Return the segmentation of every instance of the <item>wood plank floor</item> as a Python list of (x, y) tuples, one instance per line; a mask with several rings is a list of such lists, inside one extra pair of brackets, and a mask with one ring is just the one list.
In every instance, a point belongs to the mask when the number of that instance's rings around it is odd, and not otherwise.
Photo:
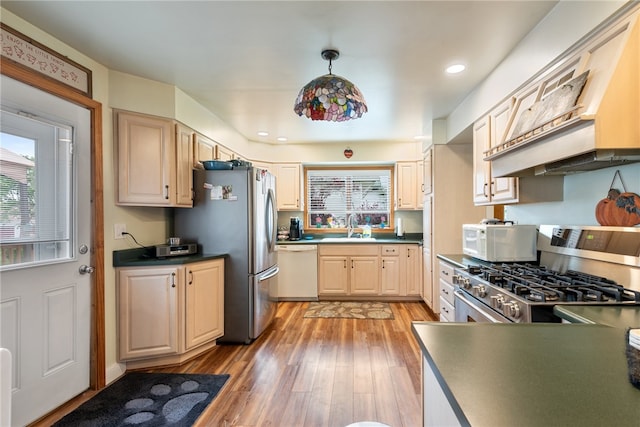
[[(210, 351), (180, 366), (149, 370), (149, 372), (161, 372), (231, 374), (230, 380), (197, 421), (197, 426), (282, 426), (341, 427), (357, 421), (377, 421), (395, 427), (414, 427), (421, 424), (421, 352), (410, 330), (410, 322), (437, 319), (424, 303), (414, 302), (391, 303), (395, 320), (339, 319), (303, 319), (308, 302), (280, 302), (276, 321), (251, 345), (221, 344)], [(48, 426), (92, 396), (96, 392), (87, 392), (32, 426)]]

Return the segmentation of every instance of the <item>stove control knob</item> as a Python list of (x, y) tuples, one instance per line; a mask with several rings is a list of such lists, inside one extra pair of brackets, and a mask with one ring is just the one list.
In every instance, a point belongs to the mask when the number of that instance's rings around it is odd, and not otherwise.
[(473, 286), (473, 288), (472, 288), (474, 296), (476, 296), (480, 298), (484, 298), (486, 295), (486, 290), (485, 286), (480, 284), (480, 285)]
[(491, 296), (491, 306), (494, 308), (498, 309), (502, 309), (505, 299), (503, 295), (502, 294), (498, 294), (494, 296)]
[(516, 319), (520, 317), (521, 313), (519, 305), (515, 301), (512, 301), (504, 303), (503, 308), (503, 314), (508, 317), (510, 317)]
[(469, 278), (461, 278), (460, 283), (461, 284), (463, 288), (468, 289), (472, 288), (471, 287), (471, 283)]

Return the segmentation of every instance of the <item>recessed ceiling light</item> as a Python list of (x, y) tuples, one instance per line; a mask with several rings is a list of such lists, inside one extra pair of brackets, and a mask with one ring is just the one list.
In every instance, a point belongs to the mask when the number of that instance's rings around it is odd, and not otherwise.
[(446, 68), (446, 72), (450, 74), (456, 74), (461, 72), (465, 70), (466, 67), (464, 65), (460, 64), (455, 64)]
[(277, 137), (277, 141), (281, 142), (285, 142), (287, 141), (287, 137), (281, 136), (279, 137)]
[(269, 133), (265, 131), (258, 131), (257, 134), (258, 136), (265, 137), (269, 135)]

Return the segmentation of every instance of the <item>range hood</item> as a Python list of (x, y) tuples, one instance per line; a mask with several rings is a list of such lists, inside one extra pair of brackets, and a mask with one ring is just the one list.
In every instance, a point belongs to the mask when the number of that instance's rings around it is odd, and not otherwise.
[[(556, 117), (550, 122), (516, 138), (501, 144), (488, 153), (484, 160), (490, 160), (494, 176), (526, 176), (563, 175), (640, 162), (640, 60), (638, 54), (640, 50), (640, 7), (636, 3), (633, 8), (594, 34), (589, 35), (560, 60), (556, 61), (548, 72), (541, 72), (539, 77), (526, 87), (535, 89), (537, 84), (542, 94), (552, 75), (560, 75), (563, 70), (570, 70), (573, 76), (583, 72), (588, 73), (586, 82), (570, 113)], [(517, 118), (514, 110), (510, 129), (513, 134)], [(546, 100), (544, 96), (529, 109), (540, 106)], [(566, 80), (557, 86), (572, 83)]]

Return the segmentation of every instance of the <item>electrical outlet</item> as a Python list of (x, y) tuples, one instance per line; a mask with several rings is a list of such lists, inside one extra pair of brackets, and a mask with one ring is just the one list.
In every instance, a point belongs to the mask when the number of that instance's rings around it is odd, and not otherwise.
[(114, 224), (114, 238), (117, 239), (123, 239), (126, 237), (124, 233), (126, 232), (126, 224)]

